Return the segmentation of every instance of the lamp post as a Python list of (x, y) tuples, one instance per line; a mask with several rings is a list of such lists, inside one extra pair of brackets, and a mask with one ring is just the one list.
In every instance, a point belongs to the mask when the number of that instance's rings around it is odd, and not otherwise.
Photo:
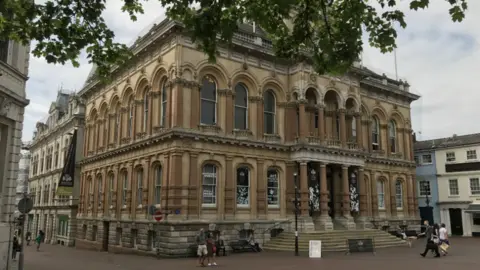
[(295, 256), (299, 256), (298, 237), (298, 195), (297, 176), (297, 172), (294, 172), (293, 176), (294, 176), (295, 195), (294, 202), (295, 224)]
[(429, 203), (430, 203), (428, 195), (427, 189), (429, 186), (429, 182), (426, 181), (424, 182), (423, 183), (425, 194), (425, 198), (426, 206), (429, 207)]

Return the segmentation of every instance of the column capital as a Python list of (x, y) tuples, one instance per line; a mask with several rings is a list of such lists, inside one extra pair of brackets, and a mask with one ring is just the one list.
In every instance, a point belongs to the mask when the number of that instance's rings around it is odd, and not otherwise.
[(323, 104), (317, 104), (316, 107), (321, 110), (324, 110), (325, 109), (325, 105)]
[(299, 161), (299, 164), (302, 166), (307, 166), (307, 163), (309, 162), (305, 161)]
[(358, 170), (360, 172), (364, 172), (364, 167), (359, 167)]
[(257, 159), (257, 163), (263, 164), (265, 161), (264, 159)]
[(350, 165), (344, 165), (344, 164), (340, 167), (342, 167), (342, 170), (348, 170), (349, 166)]
[(336, 111), (340, 114), (345, 114), (346, 113), (346, 109), (342, 108), (340, 108)]
[(325, 163), (321, 162), (320, 164), (320, 168), (326, 168), (327, 164), (328, 163)]

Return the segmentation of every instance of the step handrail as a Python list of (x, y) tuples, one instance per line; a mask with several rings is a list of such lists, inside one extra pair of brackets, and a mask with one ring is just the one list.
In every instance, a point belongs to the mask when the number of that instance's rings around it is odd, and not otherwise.
[(277, 228), (281, 225), (285, 224), (286, 223), (291, 223), (292, 221), (292, 219), (286, 219), (288, 220), (284, 220), (279, 222), (275, 222), (275, 224), (269, 227), (263, 231), (262, 235), (263, 239), (263, 243), (261, 244), (265, 245), (265, 235), (267, 232), (272, 230), (273, 229)]

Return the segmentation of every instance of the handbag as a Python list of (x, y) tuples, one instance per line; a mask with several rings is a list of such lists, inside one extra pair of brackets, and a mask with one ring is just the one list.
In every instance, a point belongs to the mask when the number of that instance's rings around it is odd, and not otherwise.
[(447, 243), (443, 242), (440, 246), (440, 249), (442, 249), (442, 251), (446, 252), (448, 250), (449, 246)]
[(440, 242), (438, 237), (437, 236), (433, 236), (432, 239), (433, 243), (438, 244), (440, 243), (438, 242)]

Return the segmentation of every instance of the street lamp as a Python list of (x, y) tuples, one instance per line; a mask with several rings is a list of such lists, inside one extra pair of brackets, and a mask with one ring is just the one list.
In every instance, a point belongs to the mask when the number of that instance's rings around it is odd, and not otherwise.
[(429, 207), (429, 203), (430, 203), (427, 190), (429, 187), (429, 182), (425, 181), (423, 183), (425, 194), (426, 206)]
[(294, 179), (295, 195), (294, 202), (295, 224), (295, 256), (299, 256), (298, 237), (298, 195), (297, 176), (297, 172), (294, 172), (293, 177), (294, 175)]

